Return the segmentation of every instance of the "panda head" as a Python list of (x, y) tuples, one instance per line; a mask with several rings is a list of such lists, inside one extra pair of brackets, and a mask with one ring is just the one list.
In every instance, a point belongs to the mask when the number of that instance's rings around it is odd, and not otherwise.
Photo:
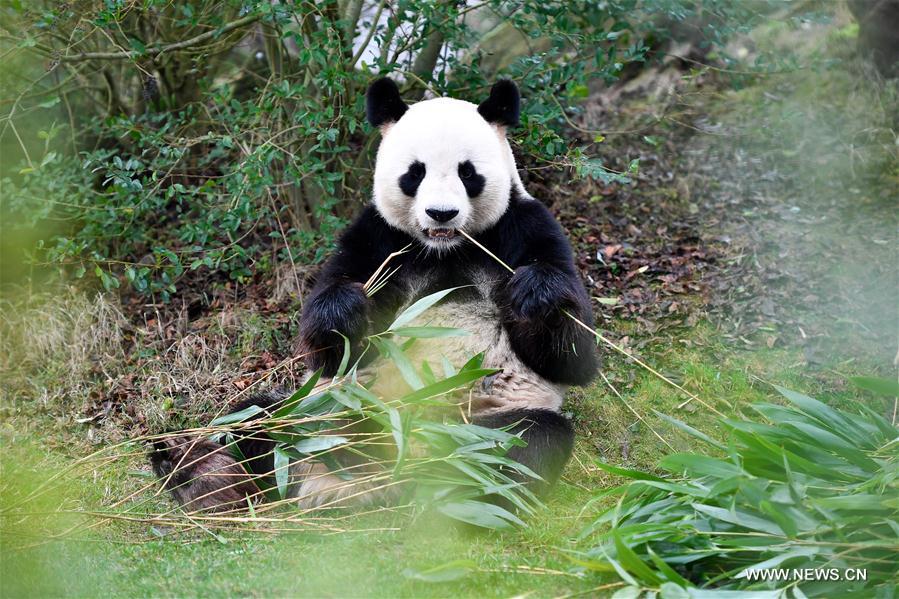
[(438, 98), (407, 105), (401, 99), (398, 87), (392, 80), (384, 78), (373, 82), (367, 93), (367, 116), (372, 125), (380, 128), (382, 135), (374, 172), (374, 200), (377, 210), (390, 225), (405, 232), (428, 247), (440, 251), (449, 249), (462, 242), (459, 229), (473, 234), (492, 227), (506, 211), (513, 185), (524, 194), (506, 134), (506, 127), (518, 125), (520, 100), (518, 89), (512, 81), (502, 80), (494, 85), (488, 99), (478, 105), (456, 99)]

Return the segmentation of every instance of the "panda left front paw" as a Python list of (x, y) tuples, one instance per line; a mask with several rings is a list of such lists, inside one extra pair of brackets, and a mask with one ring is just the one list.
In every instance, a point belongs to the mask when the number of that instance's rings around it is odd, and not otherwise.
[(562, 320), (564, 310), (576, 309), (578, 305), (578, 293), (569, 275), (558, 268), (546, 265), (535, 264), (517, 268), (507, 285), (506, 296), (510, 316), (516, 321), (537, 321), (548, 325)]

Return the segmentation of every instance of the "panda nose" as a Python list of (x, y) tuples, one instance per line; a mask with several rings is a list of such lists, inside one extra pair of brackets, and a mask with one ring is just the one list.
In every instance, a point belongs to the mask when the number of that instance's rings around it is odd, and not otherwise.
[(425, 211), (427, 215), (436, 221), (441, 223), (445, 223), (449, 221), (456, 216), (460, 211), (456, 209), (445, 210), (431, 209), (426, 209)]

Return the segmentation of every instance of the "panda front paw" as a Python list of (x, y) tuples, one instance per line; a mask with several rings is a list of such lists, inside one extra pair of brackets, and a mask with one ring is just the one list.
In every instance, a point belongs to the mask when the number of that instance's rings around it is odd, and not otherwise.
[(349, 339), (354, 347), (366, 333), (368, 321), (368, 299), (361, 284), (351, 282), (334, 284), (314, 294), (307, 302), (304, 308), (300, 324), (300, 350), (306, 355), (306, 362), (309, 367), (315, 370), (323, 367), (325, 376), (334, 376), (343, 356), (345, 343), (342, 335)]
[(508, 283), (506, 292), (508, 308), (512, 319), (519, 321), (534, 321), (549, 324), (560, 321), (564, 315), (563, 311), (576, 309), (578, 305), (578, 290), (574, 285), (579, 283), (572, 281), (572, 276), (553, 266), (536, 264), (518, 268)]
[[(498, 299), (503, 307), (503, 323), (513, 350), (523, 362), (541, 376), (554, 383), (583, 385), (589, 383), (597, 369), (594, 335), (589, 331), (592, 321), (588, 297), (575, 273), (543, 264), (533, 264), (517, 269)], [(569, 318), (567, 314), (576, 317), (587, 329)]]

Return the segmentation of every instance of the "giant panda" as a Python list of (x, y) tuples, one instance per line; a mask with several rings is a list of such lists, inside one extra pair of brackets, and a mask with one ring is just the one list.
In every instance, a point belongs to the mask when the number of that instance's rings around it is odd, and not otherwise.
[[(327, 260), (305, 302), (300, 321), (299, 347), (311, 372), (322, 368), (324, 377), (334, 376), (343, 357), (345, 336), (358, 353), (362, 337), (385, 329), (402, 309), (421, 297), (448, 288), (461, 286), (427, 314), (428, 323), (463, 328), (472, 334), (418, 349), (432, 359), (436, 353), (454, 363), (484, 351), (483, 367), (501, 370), (477, 386), (469, 407), (473, 423), (493, 428), (508, 427), (528, 443), (512, 449), (509, 456), (537, 473), (547, 488), (557, 480), (572, 451), (575, 431), (561, 410), (567, 386), (588, 384), (598, 368), (594, 336), (567, 316), (566, 311), (585, 323), (593, 323), (589, 298), (579, 278), (565, 233), (544, 205), (527, 193), (519, 176), (506, 132), (519, 123), (520, 97), (516, 84), (500, 79), (481, 104), (439, 97), (406, 105), (395, 82), (386, 77), (371, 83), (366, 96), (367, 119), (382, 134), (374, 171), (373, 199), (340, 238), (336, 252)], [(160, 443), (152, 455), (156, 473), (170, 481), (178, 466), (189, 471), (175, 473), (192, 508), (238, 506), (233, 497), (234, 476), (211, 476), (209, 463), (221, 469), (224, 452), (207, 453), (192, 455), (189, 440)], [(352, 490), (320, 463), (291, 466), (292, 494), (304, 508), (334, 504), (344, 497), (365, 503), (366, 493)], [(258, 436), (238, 443), (252, 474), (272, 471), (272, 442)], [(412, 248), (392, 260), (391, 268), (399, 267), (385, 287), (369, 298), (362, 286), (391, 253)], [(270, 407), (284, 398), (272, 394), (256, 396), (237, 407)], [(464, 231), (513, 269), (512, 273), (458, 232)], [(204, 481), (202, 493), (189, 491), (193, 479)], [(214, 490), (223, 486), (221, 498)]]

